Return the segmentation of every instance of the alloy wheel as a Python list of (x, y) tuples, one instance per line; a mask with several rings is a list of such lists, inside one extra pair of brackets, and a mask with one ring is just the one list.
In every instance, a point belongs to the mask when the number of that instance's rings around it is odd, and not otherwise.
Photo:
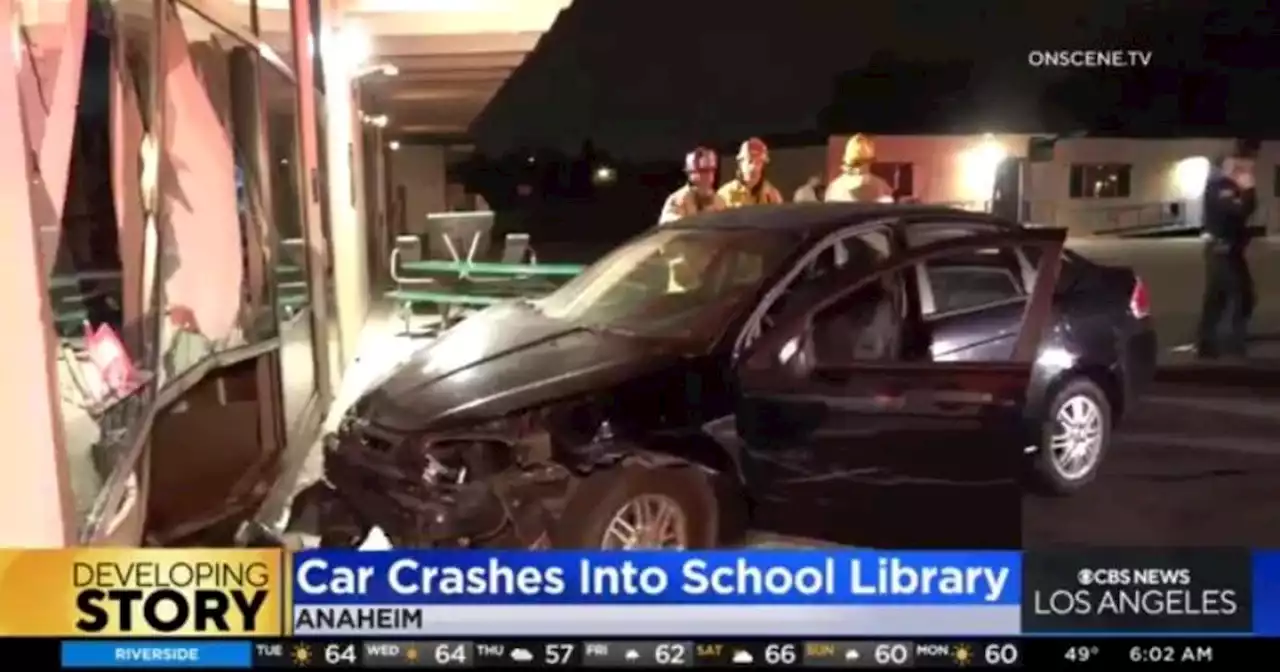
[(1086, 476), (1095, 468), (1102, 450), (1106, 430), (1104, 413), (1097, 401), (1086, 395), (1075, 395), (1067, 399), (1059, 408), (1054, 419), (1054, 430), (1050, 440), (1050, 448), (1054, 467), (1061, 477), (1069, 481), (1078, 480)]
[(601, 549), (610, 550), (666, 549), (683, 550), (688, 547), (689, 524), (683, 508), (672, 498), (658, 494), (644, 494), (631, 499), (617, 510), (606, 527), (601, 544)]

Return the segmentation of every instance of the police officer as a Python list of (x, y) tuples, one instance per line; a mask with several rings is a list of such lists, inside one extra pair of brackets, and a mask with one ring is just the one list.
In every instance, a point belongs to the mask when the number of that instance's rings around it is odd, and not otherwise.
[(715, 184), (718, 162), (715, 152), (707, 148), (699, 147), (688, 153), (685, 158), (685, 171), (688, 178), (687, 184), (673, 192), (665, 201), (658, 222), (660, 226), (701, 212), (722, 210), (727, 207), (715, 190)]
[(762, 140), (753, 137), (743, 142), (737, 155), (737, 173), (735, 178), (721, 187), (718, 193), (730, 209), (750, 205), (776, 204), (784, 202), (781, 193), (765, 178), (765, 170), (769, 160), (768, 147)]
[(856, 134), (847, 141), (842, 161), (842, 174), (830, 183), (827, 189), (825, 200), (829, 202), (894, 202), (893, 190), (887, 182), (870, 171), (875, 157), (875, 148), (870, 138), (862, 134)]
[[(1245, 357), (1247, 348), (1247, 328), (1255, 303), (1254, 287), (1246, 256), (1249, 239), (1248, 221), (1256, 208), (1256, 190), (1253, 158), (1242, 146), (1222, 161), (1207, 181), (1203, 197), (1203, 224), (1205, 243), (1205, 287), (1197, 340), (1197, 353), (1202, 358), (1215, 358), (1219, 356)], [(1218, 339), (1218, 327), (1226, 318), (1226, 338)]]

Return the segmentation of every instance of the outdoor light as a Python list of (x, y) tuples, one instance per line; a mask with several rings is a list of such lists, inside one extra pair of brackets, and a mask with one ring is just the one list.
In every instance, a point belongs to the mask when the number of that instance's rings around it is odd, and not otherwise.
[(397, 66), (389, 63), (380, 63), (361, 68), (351, 75), (353, 79), (357, 79), (371, 75), (378, 74), (389, 77), (393, 77), (399, 75), (399, 70)]
[(593, 181), (597, 184), (605, 184), (614, 182), (616, 179), (616, 172), (612, 167), (602, 166), (596, 169), (593, 175)]
[(321, 53), (326, 63), (335, 65), (346, 70), (356, 70), (368, 60), (372, 53), (372, 46), (368, 33), (354, 25), (348, 25), (325, 33), (321, 39)]
[(388, 143), (388, 148), (392, 151), (396, 151), (400, 149), (400, 142), (393, 140)]
[(1200, 197), (1205, 188), (1209, 175), (1211, 167), (1209, 159), (1205, 157), (1191, 157), (1179, 161), (1174, 167), (1172, 175), (1174, 184), (1183, 199), (1192, 199)]
[(1007, 157), (1007, 150), (990, 134), (986, 134), (979, 144), (960, 153), (960, 175), (966, 195), (970, 198), (978, 200), (989, 200), (994, 194), (996, 172), (1001, 164)]

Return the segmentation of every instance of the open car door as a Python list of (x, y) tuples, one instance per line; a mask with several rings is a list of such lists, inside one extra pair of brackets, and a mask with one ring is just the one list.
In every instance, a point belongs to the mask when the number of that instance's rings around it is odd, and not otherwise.
[[(1038, 423), (1026, 413), (1027, 394), (1040, 344), (1050, 324), (1065, 232), (1043, 229), (1010, 231), (948, 240), (898, 253), (874, 268), (837, 276), (787, 310), (739, 360), (735, 371), (739, 397), (735, 415), (744, 475), (752, 505), (753, 528), (771, 533), (841, 544), (905, 548), (1017, 548), (1021, 540), (1021, 478), (1024, 450), (1038, 441)], [(922, 328), (906, 279), (915, 265), (947, 255), (1002, 247), (1040, 247), (1040, 266), (1027, 293), (1015, 344), (1005, 360), (977, 362), (934, 362), (926, 349), (915, 352), (903, 345), (870, 357), (859, 357), (854, 347), (834, 356), (820, 344), (832, 341), (822, 322), (844, 310), (865, 309), (853, 298), (879, 295), (896, 313), (897, 344), (911, 344), (913, 329)]]

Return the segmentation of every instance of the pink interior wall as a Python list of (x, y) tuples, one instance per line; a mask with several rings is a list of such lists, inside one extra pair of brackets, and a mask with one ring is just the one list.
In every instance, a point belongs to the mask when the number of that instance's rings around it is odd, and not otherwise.
[(124, 293), (124, 313), (127, 321), (132, 322), (140, 318), (143, 310), (141, 289), (144, 276), (144, 217), (140, 179), (141, 164), (139, 151), (144, 133), (139, 101), (129, 68), (122, 68), (118, 58), (113, 58), (111, 98), (113, 197), (117, 221)]
[[(15, 24), (18, 14), (13, 0), (0, 0), (0, 156), (11, 157), (11, 169), (0, 173), (0, 202), (6, 215), (0, 233), (0, 305), (5, 306), (7, 328), (0, 330), (0, 352), (4, 352), (4, 375), (0, 377), (0, 423), (7, 435), (0, 449), (0, 509), (8, 513), (0, 518), (0, 547), (59, 547), (71, 543), (73, 500), (69, 489), (53, 347), (45, 270), (40, 261), (40, 241), (32, 214), (31, 177), (18, 157), (29, 156), (30, 144), (23, 126), (17, 55), (23, 52), (13, 41), (19, 34)], [(83, 26), (83, 0), (73, 3), (80, 8)]]
[(18, 86), (23, 106), (28, 146), (34, 149), (42, 185), (32, 200), (31, 215), (41, 237), (42, 268), (50, 272), (57, 255), (59, 236), (70, 174), (69, 167), (73, 144), (87, 21), (87, 0), (66, 0), (66, 3), (47, 3), (44, 12), (55, 11), (61, 6), (66, 16), (46, 16), (40, 23), (23, 27), (30, 48), (20, 51), (27, 57), (19, 61)]
[(227, 338), (239, 324), (243, 270), (242, 258), (243, 238), (236, 201), (235, 162), (230, 136), (192, 62), (183, 24), (175, 12), (167, 12), (163, 52), (165, 79), (165, 124), (162, 150), (164, 214), (162, 278), (166, 308), (188, 308), (201, 334), (214, 341)]

